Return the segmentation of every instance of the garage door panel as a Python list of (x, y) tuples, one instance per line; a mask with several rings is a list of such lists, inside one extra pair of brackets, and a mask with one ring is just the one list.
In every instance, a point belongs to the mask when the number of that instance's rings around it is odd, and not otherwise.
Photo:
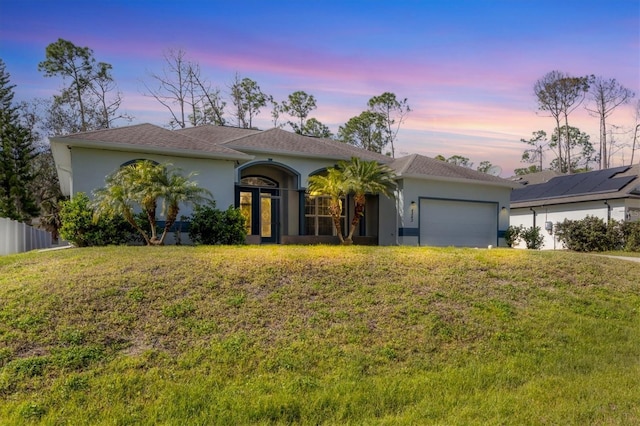
[(496, 244), (497, 236), (497, 203), (492, 203), (452, 200), (422, 199), (420, 205), (420, 245), (448, 246), (485, 247), (492, 244)]

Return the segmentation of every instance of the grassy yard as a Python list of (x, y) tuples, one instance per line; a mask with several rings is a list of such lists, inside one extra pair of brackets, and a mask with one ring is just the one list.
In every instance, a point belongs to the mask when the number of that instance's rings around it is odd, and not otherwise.
[(496, 249), (492, 250), (385, 247), (268, 246), (264, 247), (118, 247), (67, 250), (0, 257), (0, 424), (94, 425), (163, 424), (378, 424), (383, 425), (414, 424), (508, 424), (617, 425), (640, 424), (640, 263), (574, 253)]

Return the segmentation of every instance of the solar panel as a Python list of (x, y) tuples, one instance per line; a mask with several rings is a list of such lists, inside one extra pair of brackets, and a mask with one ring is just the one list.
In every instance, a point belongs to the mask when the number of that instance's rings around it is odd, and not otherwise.
[(619, 191), (635, 179), (638, 176), (625, 176), (616, 178), (615, 176), (630, 169), (630, 166), (622, 166), (614, 168), (603, 170), (556, 177), (543, 184), (528, 185), (524, 187), (516, 189), (512, 192), (511, 201), (516, 202), (583, 195), (606, 192)]

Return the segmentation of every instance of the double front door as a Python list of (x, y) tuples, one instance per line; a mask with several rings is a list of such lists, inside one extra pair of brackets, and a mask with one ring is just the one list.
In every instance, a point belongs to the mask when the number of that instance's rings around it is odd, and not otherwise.
[(279, 206), (280, 198), (278, 189), (250, 188), (239, 188), (239, 205), (242, 213), (245, 218), (245, 224), (247, 231), (247, 235), (255, 236), (259, 236), (262, 243), (279, 243)]

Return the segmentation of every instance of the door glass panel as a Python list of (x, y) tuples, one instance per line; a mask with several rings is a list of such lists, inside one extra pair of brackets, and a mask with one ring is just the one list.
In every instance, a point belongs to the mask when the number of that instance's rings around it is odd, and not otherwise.
[(261, 194), (261, 237), (272, 237), (272, 211), (271, 206), (272, 200), (270, 194)]
[(241, 212), (245, 219), (245, 227), (248, 235), (252, 235), (252, 192), (240, 192), (240, 208)]

